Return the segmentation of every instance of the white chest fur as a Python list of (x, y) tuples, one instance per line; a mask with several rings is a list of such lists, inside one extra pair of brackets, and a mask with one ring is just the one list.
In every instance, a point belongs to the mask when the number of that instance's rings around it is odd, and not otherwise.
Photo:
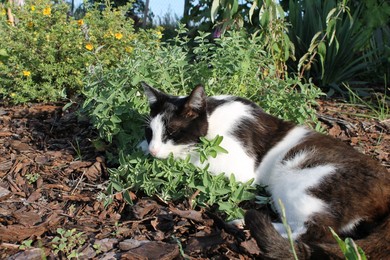
[[(207, 162), (209, 165), (209, 171), (215, 174), (224, 173), (227, 177), (234, 173), (236, 180), (243, 182), (245, 182), (255, 177), (255, 160), (249, 156), (232, 132), (232, 127), (238, 124), (241, 119), (248, 118), (252, 118), (249, 107), (240, 102), (231, 102), (222, 105), (211, 114), (208, 119), (209, 124), (208, 133), (205, 138), (212, 139), (218, 135), (223, 136), (223, 140), (221, 146), (227, 150), (228, 154), (218, 154), (216, 158), (209, 158)], [(195, 165), (202, 166), (197, 156), (193, 156), (192, 161)]]

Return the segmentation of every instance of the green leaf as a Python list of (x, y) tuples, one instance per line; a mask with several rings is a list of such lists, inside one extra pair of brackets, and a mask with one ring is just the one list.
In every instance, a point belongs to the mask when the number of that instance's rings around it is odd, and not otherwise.
[(342, 241), (342, 240), (334, 230), (330, 227), (329, 228), (333, 236), (337, 242), (341, 250), (345, 255), (346, 252), (346, 245), (344, 241)]
[(279, 19), (284, 19), (285, 17), (285, 12), (284, 10), (280, 4), (276, 4), (276, 8), (279, 16), (281, 18)]
[(73, 102), (69, 102), (63, 106), (62, 111), (66, 111), (69, 107), (73, 105)]
[(252, 5), (249, 11), (249, 20), (251, 24), (253, 24), (252, 22), (252, 18), (255, 8), (256, 10), (257, 4), (257, 0), (254, 0), (252, 3)]
[(6, 50), (7, 49), (0, 49), (0, 56), (3, 57), (8, 57), (9, 55)]
[(211, 19), (212, 23), (214, 23), (216, 15), (217, 15), (220, 5), (220, 0), (213, 0), (213, 2), (211, 8)]
[(228, 154), (228, 151), (222, 147), (221, 146), (218, 146), (214, 147), (214, 148), (217, 153), (223, 153)]
[(346, 246), (346, 251), (345, 255), (346, 259), (353, 259), (366, 260), (366, 257), (362, 249), (356, 245), (354, 241), (350, 238), (346, 238), (345, 242)]
[(326, 44), (322, 41), (321, 41), (318, 46), (318, 53), (324, 57), (326, 56)]
[(325, 70), (325, 65), (324, 67), (325, 62), (326, 52), (326, 44), (322, 41), (321, 41), (318, 46), (318, 53), (320, 57), (321, 69), (322, 67), (321, 72), (321, 78), (325, 77), (324, 76)]
[(122, 121), (118, 116), (114, 115), (113, 116), (112, 115), (110, 119), (111, 121), (112, 122), (116, 124), (122, 122)]
[(130, 194), (128, 190), (125, 190), (123, 193), (123, 197), (126, 202), (131, 205), (133, 205), (133, 202), (131, 198)]
[(260, 15), (259, 16), (259, 20), (262, 27), (264, 27), (268, 25), (269, 23), (270, 18), (269, 17), (269, 12), (267, 9), (266, 11), (263, 5), (260, 12), (262, 14)]
[(230, 211), (236, 206), (232, 204), (233, 203), (227, 202), (218, 202), (219, 210), (224, 211)]
[(117, 182), (113, 181), (111, 182), (112, 184), (113, 189), (115, 189), (115, 190), (120, 192), (121, 190), (122, 192), (123, 188), (121, 184)]
[(326, 20), (326, 24), (328, 24), (330, 20), (331, 20), (333, 15), (337, 10), (337, 8), (334, 8), (330, 10), (327, 15)]
[(233, 4), (232, 2), (232, 9), (231, 12), (233, 16), (237, 11), (238, 9), (238, 0), (232, 0)]
[(213, 158), (216, 158), (217, 154), (217, 151), (213, 150), (209, 151), (209, 155)]
[(223, 140), (223, 136), (221, 136), (217, 135), (214, 140), (216, 141), (212, 144), (217, 145), (221, 144), (221, 143)]

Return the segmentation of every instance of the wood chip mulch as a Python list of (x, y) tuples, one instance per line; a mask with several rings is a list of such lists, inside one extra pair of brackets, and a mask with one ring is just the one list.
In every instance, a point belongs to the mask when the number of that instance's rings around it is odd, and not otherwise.
[[(103, 152), (96, 152), (91, 141), (98, 136), (87, 121), (80, 120), (75, 112), (62, 111), (63, 104), (33, 104), (24, 106), (0, 106), (0, 259), (42, 259), (42, 255), (49, 259), (67, 258), (63, 252), (55, 253), (54, 247), (59, 244), (53, 239), (58, 236), (57, 229), (70, 230), (75, 229), (74, 234), (82, 233), (73, 246), (68, 240), (68, 250), (76, 250), (80, 259), (205, 259), (209, 258), (226, 259), (251, 259), (259, 253), (259, 249), (246, 231), (237, 229), (227, 224), (217, 215), (203, 209), (191, 209), (187, 201), (166, 204), (157, 198), (146, 198), (139, 194), (131, 194), (135, 202), (133, 206), (127, 205), (121, 196), (117, 196), (113, 203), (105, 208), (103, 201), (98, 200), (98, 194), (105, 191), (108, 184), (108, 173)], [(357, 116), (367, 112), (365, 108), (349, 106), (340, 102), (330, 101), (319, 101), (318, 117), (328, 133), (350, 144), (360, 151), (376, 158), (390, 170), (390, 120), (378, 120)], [(32, 245), (26, 244), (29, 239)]]

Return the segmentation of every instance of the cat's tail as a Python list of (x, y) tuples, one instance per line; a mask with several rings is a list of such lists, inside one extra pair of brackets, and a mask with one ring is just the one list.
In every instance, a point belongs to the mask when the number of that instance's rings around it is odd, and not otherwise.
[[(289, 240), (281, 236), (272, 224), (268, 215), (264, 213), (253, 210), (249, 210), (245, 216), (245, 226), (249, 229), (252, 236), (256, 241), (260, 249), (262, 258), (267, 259), (283, 260), (284, 259), (294, 259), (293, 251), (290, 244)], [(372, 234), (363, 239), (355, 241), (363, 250), (370, 259), (390, 259), (390, 218), (387, 218)], [(299, 260), (310, 259), (346, 259), (335, 239), (335, 243), (320, 243), (316, 244), (307, 242), (294, 241), (294, 247), (296, 256)]]

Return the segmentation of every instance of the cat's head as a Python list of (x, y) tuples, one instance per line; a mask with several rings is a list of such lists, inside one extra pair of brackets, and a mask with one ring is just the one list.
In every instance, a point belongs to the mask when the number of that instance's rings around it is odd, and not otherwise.
[(145, 129), (145, 133), (148, 144), (148, 148), (151, 155), (158, 158), (167, 158), (171, 152), (176, 158), (185, 158), (193, 146), (199, 142), (199, 137), (205, 136), (208, 130), (208, 126), (206, 106), (207, 106), (206, 95), (203, 87), (199, 85), (194, 88), (189, 96), (181, 97), (169, 95), (148, 85), (143, 83), (143, 87), (149, 102), (150, 108), (150, 116)]

